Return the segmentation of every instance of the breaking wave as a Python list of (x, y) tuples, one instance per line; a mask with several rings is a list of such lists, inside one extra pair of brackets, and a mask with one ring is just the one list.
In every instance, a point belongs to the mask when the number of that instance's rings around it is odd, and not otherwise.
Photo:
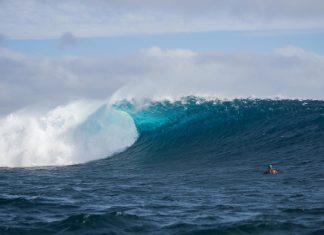
[(324, 101), (319, 101), (238, 99), (229, 101), (213, 99), (209, 100), (197, 97), (186, 97), (176, 101), (150, 101), (138, 103), (134, 101), (120, 101), (111, 105), (86, 102), (76, 102), (66, 106), (58, 107), (42, 115), (20, 112), (14, 113), (0, 120), (0, 166), (7, 167), (19, 167), (78, 164), (107, 157), (119, 153), (130, 156), (136, 160), (155, 161), (175, 159), (207, 159), (211, 161), (230, 158), (239, 155), (260, 157), (265, 155), (270, 161), (272, 156), (278, 160), (278, 156), (293, 156), (297, 158), (311, 154), (316, 157), (324, 152)]
[(123, 150), (134, 143), (138, 135), (132, 118), (126, 113), (104, 105), (94, 102), (78, 101), (65, 106), (58, 107), (44, 114), (39, 114), (23, 111), (17, 112), (9, 115), (0, 120), (0, 166), (5, 167), (23, 167), (42, 166), (65, 165), (78, 164), (106, 157)]

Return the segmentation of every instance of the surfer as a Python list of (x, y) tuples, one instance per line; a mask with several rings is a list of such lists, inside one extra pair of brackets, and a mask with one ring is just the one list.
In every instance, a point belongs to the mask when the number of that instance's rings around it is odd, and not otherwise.
[(265, 174), (278, 174), (279, 172), (279, 170), (276, 170), (272, 168), (272, 165), (269, 165), (268, 168), (264, 173)]

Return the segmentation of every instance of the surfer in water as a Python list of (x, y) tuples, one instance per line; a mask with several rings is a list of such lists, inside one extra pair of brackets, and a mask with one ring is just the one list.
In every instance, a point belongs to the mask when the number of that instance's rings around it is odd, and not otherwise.
[(279, 170), (276, 170), (272, 168), (272, 165), (269, 165), (267, 169), (264, 173), (265, 174), (278, 174), (279, 172)]

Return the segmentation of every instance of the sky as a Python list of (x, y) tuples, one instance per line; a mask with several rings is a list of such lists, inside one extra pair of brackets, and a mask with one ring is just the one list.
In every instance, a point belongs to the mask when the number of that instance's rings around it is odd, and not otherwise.
[(60, 105), (82, 99), (116, 100), (121, 99), (154, 99), (177, 98), (188, 95), (212, 96), (218, 98), (233, 98), (242, 97), (271, 98), (275, 97), (307, 99), (324, 99), (324, 1), (320, 0), (195, 0), (68, 0), (0, 0), (0, 117), (27, 107)]

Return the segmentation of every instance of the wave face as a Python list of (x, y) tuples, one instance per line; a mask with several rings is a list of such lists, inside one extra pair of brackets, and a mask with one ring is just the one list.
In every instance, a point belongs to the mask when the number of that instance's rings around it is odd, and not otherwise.
[(149, 102), (144, 105), (139, 105), (133, 102), (121, 102), (115, 105), (119, 109), (128, 113), (134, 120), (140, 134), (138, 141), (126, 152), (134, 158), (152, 162), (166, 160), (191, 159), (195, 161), (201, 160), (216, 161), (227, 160), (232, 157), (243, 155), (245, 159), (252, 158), (260, 159), (263, 155), (269, 160), (278, 159), (278, 155), (287, 156), (295, 158), (305, 157), (305, 155), (320, 156), (324, 150), (324, 101), (274, 100), (240, 99), (231, 101), (207, 100), (195, 97), (188, 97), (175, 102)]
[(132, 119), (127, 113), (116, 110), (106, 105), (101, 105), (97, 103), (81, 101), (64, 106), (58, 107), (44, 114), (34, 114), (26, 112), (18, 112), (10, 115), (0, 120), (0, 166), (5, 167), (23, 167), (40, 166), (69, 165), (82, 163), (106, 157), (123, 150), (133, 144), (137, 137), (137, 133), (136, 128)]
[(318, 101), (237, 99), (229, 101), (215, 100), (208, 100), (196, 97), (187, 97), (174, 102), (166, 101), (149, 101), (140, 103), (123, 101), (110, 105), (81, 101), (58, 107), (42, 115), (37, 115), (25, 112), (18, 112), (10, 115), (0, 120), (0, 166), (7, 167), (22, 167), (78, 164), (107, 157), (127, 149), (122, 155), (138, 161), (157, 162), (168, 160), (186, 160), (215, 162), (219, 163), (230, 158), (238, 160), (238, 155), (244, 155), (245, 159), (260, 159), (265, 156), (268, 162), (277, 159), (278, 155), (289, 156), (297, 159), (306, 155), (319, 156), (324, 150), (324, 101)]

